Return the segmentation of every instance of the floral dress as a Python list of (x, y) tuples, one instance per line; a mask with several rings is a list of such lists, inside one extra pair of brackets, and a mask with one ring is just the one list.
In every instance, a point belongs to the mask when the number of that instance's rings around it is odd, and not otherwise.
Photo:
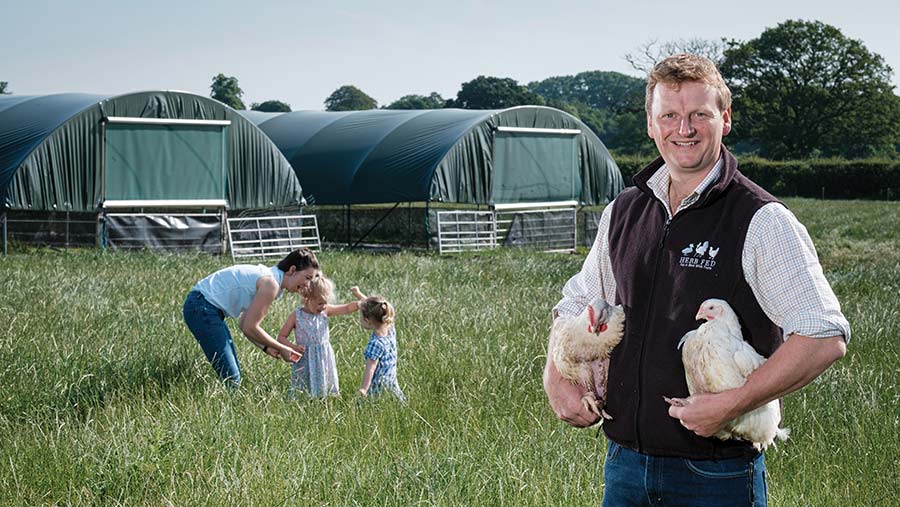
[(305, 346), (305, 351), (299, 361), (293, 364), (291, 381), (292, 389), (305, 391), (314, 397), (322, 397), (339, 394), (339, 386), (334, 351), (330, 343), (328, 317), (324, 312), (317, 314), (311, 314), (300, 308), (296, 309), (295, 344)]
[(372, 397), (376, 397), (386, 391), (394, 393), (401, 401), (405, 401), (405, 397), (399, 386), (397, 378), (397, 343), (395, 330), (393, 325), (386, 336), (379, 336), (373, 331), (364, 353), (365, 358), (369, 360), (378, 361), (368, 394)]

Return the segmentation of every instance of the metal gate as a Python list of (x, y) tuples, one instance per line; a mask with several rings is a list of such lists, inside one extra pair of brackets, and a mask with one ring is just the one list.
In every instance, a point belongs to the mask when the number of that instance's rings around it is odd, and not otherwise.
[(249, 258), (282, 257), (294, 250), (304, 247), (314, 250), (321, 250), (321, 244), (316, 215), (293, 215), (291, 216), (279, 216), (236, 218), (227, 218), (228, 235), (233, 260)]
[(480, 250), (493, 248), (497, 247), (495, 217), (493, 211), (438, 211), (438, 240), (440, 253), (460, 252), (470, 250)]
[(500, 245), (507, 246), (534, 248), (549, 252), (574, 252), (577, 246), (577, 202), (572, 201), (556, 202), (501, 204), (494, 205), (492, 211), (441, 211), (437, 212), (438, 222), (438, 238), (440, 254), (446, 253), (495, 248)]

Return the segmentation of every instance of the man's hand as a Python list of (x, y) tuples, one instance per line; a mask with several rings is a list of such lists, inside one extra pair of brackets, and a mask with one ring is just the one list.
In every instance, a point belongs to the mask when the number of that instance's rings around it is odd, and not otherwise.
[(664, 398), (670, 406), (668, 412), (671, 417), (678, 419), (685, 428), (702, 437), (710, 437), (723, 428), (727, 422), (742, 414), (734, 414), (735, 407), (730, 390), (715, 394), (697, 394), (684, 399), (676, 398)]
[(549, 356), (545, 368), (543, 378), (544, 389), (547, 394), (550, 405), (558, 417), (570, 425), (578, 427), (586, 427), (596, 423), (600, 419), (598, 415), (585, 408), (581, 401), (582, 397), (587, 393), (586, 389), (570, 382), (561, 376)]

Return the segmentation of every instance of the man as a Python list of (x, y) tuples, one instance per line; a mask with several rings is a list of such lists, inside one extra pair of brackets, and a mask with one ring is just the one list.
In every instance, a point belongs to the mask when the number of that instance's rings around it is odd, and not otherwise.
[[(737, 161), (720, 142), (731, 129), (731, 94), (714, 64), (704, 57), (682, 54), (662, 60), (649, 75), (646, 92), (647, 130), (661, 156), (633, 178), (636, 186), (626, 189), (603, 212), (595, 242), (580, 272), (568, 280), (554, 315), (577, 315), (592, 298), (600, 295), (612, 304), (622, 304), (626, 313), (625, 337), (609, 358), (607, 411), (613, 418), (602, 425), (610, 444), (605, 463), (604, 506), (659, 505), (766, 505), (764, 457), (747, 442), (711, 438), (727, 421), (806, 385), (845, 354), (850, 328), (824, 275), (807, 231), (781, 203), (737, 171)], [(702, 301), (712, 297), (725, 299), (740, 317), (745, 339), (768, 360), (740, 388), (716, 394), (698, 394), (684, 407), (669, 406), (662, 398), (689, 396), (677, 343), (685, 333), (697, 327), (694, 316)], [(562, 379), (549, 359), (544, 372), (544, 384), (551, 406), (560, 418), (579, 428), (596, 423), (597, 417), (581, 408), (582, 389)]]

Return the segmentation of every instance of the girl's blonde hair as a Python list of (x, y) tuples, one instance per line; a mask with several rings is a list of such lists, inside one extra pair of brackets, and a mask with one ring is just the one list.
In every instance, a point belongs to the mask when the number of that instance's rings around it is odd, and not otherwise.
[(322, 271), (316, 271), (309, 283), (308, 288), (303, 291), (302, 295), (305, 300), (314, 300), (321, 299), (329, 303), (333, 301), (335, 297), (335, 286), (332, 280), (326, 277)]
[(373, 295), (363, 299), (360, 303), (360, 310), (362, 317), (373, 323), (386, 324), (393, 324), (395, 317), (395, 312), (394, 308), (384, 297), (377, 295)]

